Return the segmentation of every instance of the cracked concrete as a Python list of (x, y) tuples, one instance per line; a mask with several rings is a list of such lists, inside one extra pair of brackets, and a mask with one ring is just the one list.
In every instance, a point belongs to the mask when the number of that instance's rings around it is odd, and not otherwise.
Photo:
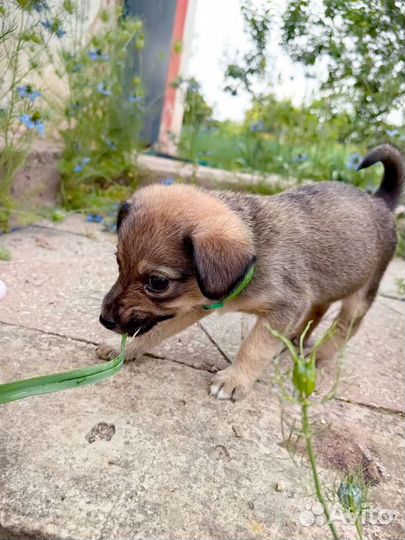
[[(158, 538), (233, 539), (329, 538), (328, 528), (318, 522), (308, 526), (303, 518), (315, 502), (307, 463), (300, 440), (287, 444), (288, 433), (280, 430), (280, 415), (292, 423), (297, 417), (296, 407), (280, 402), (273, 364), (248, 397), (237, 403), (217, 402), (206, 393), (212, 373), (229, 364), (252, 323), (251, 318), (239, 314), (213, 315), (156, 348), (151, 354), (125, 366), (113, 379), (91, 386), (15, 402), (0, 407), (0, 540), (27, 538), (65, 540)], [(1, 237), (1, 244), (9, 248), (13, 260), (0, 263), (0, 276), (10, 288), (7, 300), (0, 305), (0, 382), (81, 367), (95, 363), (95, 345), (110, 335), (97, 322), (100, 300), (115, 276), (114, 237), (103, 232), (100, 225), (87, 223), (78, 215), (56, 225), (46, 223)], [(403, 364), (404, 302), (398, 298), (397, 278), (404, 277), (404, 261), (394, 260), (389, 267), (378, 298), (357, 335), (348, 346), (341, 368), (340, 383), (335, 398), (313, 409), (314, 432), (322, 478), (330, 493), (350, 469), (362, 470), (369, 481), (369, 504), (373, 509), (394, 511), (395, 517), (388, 523), (365, 523), (366, 537), (391, 540), (403, 538), (404, 452), (403, 422), (404, 390)], [(334, 366), (326, 366), (320, 374), (320, 386), (330, 384), (335, 376)], [(351, 525), (338, 523), (339, 532), (346, 538), (356, 538)]]

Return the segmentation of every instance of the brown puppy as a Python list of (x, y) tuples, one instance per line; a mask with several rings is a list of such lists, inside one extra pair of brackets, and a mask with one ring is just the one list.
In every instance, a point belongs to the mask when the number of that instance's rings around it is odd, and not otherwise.
[[(331, 357), (344, 344), (349, 330), (353, 334), (375, 298), (381, 278), (395, 251), (397, 240), (392, 211), (398, 202), (404, 181), (404, 163), (398, 149), (383, 144), (370, 152), (359, 167), (365, 168), (381, 160), (385, 171), (381, 186), (375, 195), (366, 194), (347, 184), (328, 182), (303, 186), (276, 196), (266, 197), (237, 193), (208, 191), (185, 185), (164, 186), (156, 185), (141, 189), (120, 208), (117, 225), (119, 278), (104, 298), (100, 320), (110, 330), (136, 336), (127, 349), (127, 357), (131, 358), (154, 347), (164, 339), (177, 333), (209, 314), (208, 305), (227, 298), (242, 282), (246, 286), (236, 297), (224, 304), (223, 311), (241, 311), (257, 315), (257, 323), (244, 342), (234, 363), (214, 376), (210, 392), (220, 399), (237, 399), (246, 395), (269, 361), (279, 351), (279, 342), (268, 332), (268, 325), (290, 337), (298, 336), (310, 319), (314, 328), (333, 301), (342, 300), (336, 334), (319, 350), (319, 358)], [(110, 358), (118, 353), (109, 346), (101, 345), (98, 350), (99, 357)], [(243, 281), (254, 265), (254, 276), (250, 283)]]

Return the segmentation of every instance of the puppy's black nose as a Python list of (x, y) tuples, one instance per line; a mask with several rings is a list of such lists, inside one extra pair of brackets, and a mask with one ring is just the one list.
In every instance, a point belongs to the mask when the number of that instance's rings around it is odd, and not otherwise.
[(117, 326), (115, 321), (110, 319), (108, 319), (100, 315), (99, 320), (100, 323), (106, 328), (110, 330), (112, 330)]

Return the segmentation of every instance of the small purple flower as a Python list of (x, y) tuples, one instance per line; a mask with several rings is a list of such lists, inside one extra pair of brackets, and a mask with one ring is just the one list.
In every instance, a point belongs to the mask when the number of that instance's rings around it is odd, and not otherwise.
[(174, 178), (170, 177), (167, 178), (163, 180), (162, 180), (161, 184), (168, 186), (173, 185), (175, 182)]
[(74, 172), (77, 173), (81, 173), (84, 169), (87, 164), (91, 161), (89, 157), (83, 157), (79, 162), (74, 168)]
[(357, 170), (357, 169), (360, 164), (362, 160), (362, 156), (358, 153), (353, 153), (355, 154), (350, 155), (348, 159), (346, 164), (347, 168), (351, 169), (352, 170)]
[(54, 21), (49, 20), (41, 21), (41, 25), (47, 30), (50, 32), (55, 34), (58, 38), (62, 38), (66, 33), (61, 26), (61, 23), (59, 19), (55, 19)]
[(27, 86), (21, 86), (17, 87), (17, 91), (20, 97), (23, 98), (29, 99), (32, 103), (34, 103), (36, 99), (42, 95), (41, 92), (33, 90), (33, 88), (29, 85), (25, 85)]
[(95, 223), (103, 223), (104, 221), (104, 217), (100, 215), (96, 214), (89, 214), (87, 217), (86, 221), (88, 222)]
[(108, 54), (103, 54), (100, 48), (95, 51), (89, 51), (88, 54), (89, 58), (93, 61), (108, 61), (110, 57), (109, 56)]
[(107, 89), (106, 85), (103, 83), (98, 83), (97, 88), (98, 93), (99, 93), (105, 96), (111, 96), (111, 91)]
[(43, 137), (45, 133), (45, 126), (41, 120), (40, 116), (37, 112), (32, 115), (26, 114), (20, 116), (20, 120), (22, 124), (26, 126), (27, 129), (32, 130), (36, 130), (41, 137)]

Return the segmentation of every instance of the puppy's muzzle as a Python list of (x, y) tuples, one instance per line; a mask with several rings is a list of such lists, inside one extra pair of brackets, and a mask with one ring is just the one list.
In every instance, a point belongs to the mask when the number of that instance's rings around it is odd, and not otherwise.
[(117, 325), (115, 321), (104, 317), (101, 314), (99, 317), (99, 321), (103, 326), (109, 330), (113, 330), (115, 329)]
[(139, 336), (148, 332), (159, 323), (174, 317), (174, 315), (167, 315), (142, 319), (135, 318), (125, 323), (119, 323), (111, 317), (106, 317), (101, 314), (98, 321), (106, 328), (121, 334), (126, 333), (131, 337), (135, 335)]

